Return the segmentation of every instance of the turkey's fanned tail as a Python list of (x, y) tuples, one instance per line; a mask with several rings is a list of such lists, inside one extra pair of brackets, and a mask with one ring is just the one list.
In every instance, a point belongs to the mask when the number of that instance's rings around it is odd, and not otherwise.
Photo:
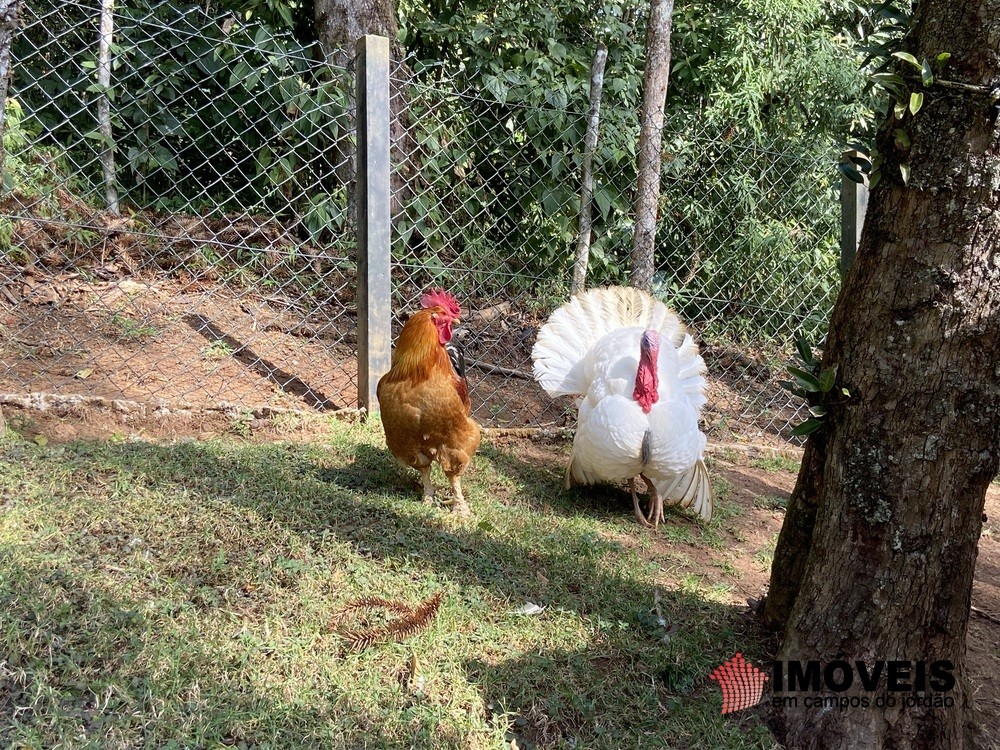
[(658, 483), (657, 490), (663, 498), (665, 504), (678, 504), (683, 508), (690, 509), (706, 522), (710, 521), (713, 513), (714, 497), (707, 468), (703, 460), (699, 459), (690, 470), (668, 482)]
[(681, 356), (681, 376), (685, 391), (703, 403), (704, 365), (696, 345), (677, 316), (664, 304), (647, 293), (632, 287), (609, 287), (589, 290), (573, 298), (553, 313), (540, 331), (532, 351), (535, 379), (550, 396), (583, 395), (589, 384), (585, 381), (582, 362), (585, 355), (603, 336), (618, 328), (636, 326), (659, 331), (665, 340), (677, 348)]

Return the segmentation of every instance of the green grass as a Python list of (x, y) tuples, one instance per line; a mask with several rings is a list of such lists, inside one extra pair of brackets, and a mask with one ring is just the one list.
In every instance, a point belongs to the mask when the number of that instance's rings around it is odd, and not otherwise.
[[(484, 445), (464, 483), (475, 517), (463, 523), (441, 508), (420, 504), (417, 478), (393, 464), (376, 425), (332, 424), (326, 444), (247, 444), (241, 441), (153, 443), (128, 440), (43, 446), (8, 436), (0, 444), (0, 746), (23, 748), (510, 748), (512, 739), (522, 748), (768, 748), (773, 745), (752, 711), (723, 718), (719, 691), (706, 675), (735, 652), (756, 653), (737, 609), (724, 605), (729, 583), (690, 576), (676, 589), (661, 588), (669, 639), (651, 611), (661, 569), (642, 555), (644, 547), (621, 542), (622, 534), (641, 536), (627, 507), (609, 509), (561, 490), (559, 467), (525, 464), (509, 452)], [(401, 642), (350, 653), (330, 619), (350, 599), (370, 594), (416, 602), (443, 590), (442, 611), (427, 631)], [(538, 616), (515, 614), (527, 601), (546, 607)]]
[(118, 338), (125, 340), (142, 341), (157, 337), (159, 333), (158, 329), (152, 326), (140, 322), (121, 313), (115, 313), (111, 319), (111, 324), (116, 330)]
[(798, 473), (800, 468), (800, 460), (788, 457), (779, 453), (772, 453), (774, 454), (761, 456), (753, 458), (748, 462), (750, 466), (771, 472), (786, 471), (794, 473)]
[(784, 497), (774, 496), (756, 495), (754, 501), (754, 506), (762, 509), (771, 510), (779, 510), (783, 511), (787, 509), (788, 499)]
[(761, 569), (765, 571), (770, 570), (773, 562), (773, 557), (779, 535), (775, 533), (765, 546), (754, 556), (754, 560), (760, 565)]
[(203, 358), (211, 360), (224, 359), (232, 356), (233, 352), (232, 346), (228, 342), (221, 340), (217, 340), (202, 348), (200, 353)]

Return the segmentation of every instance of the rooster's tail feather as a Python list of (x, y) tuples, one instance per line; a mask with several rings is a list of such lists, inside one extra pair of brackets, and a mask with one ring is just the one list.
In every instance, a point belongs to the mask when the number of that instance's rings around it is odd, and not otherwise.
[(647, 293), (632, 287), (610, 287), (589, 290), (574, 297), (553, 313), (540, 330), (532, 352), (535, 378), (550, 396), (583, 395), (587, 388), (582, 363), (585, 354), (605, 335), (618, 328), (636, 326), (659, 331), (665, 340), (677, 348), (681, 356), (681, 376), (685, 391), (692, 396), (702, 397), (704, 365), (696, 345), (675, 313), (664, 304)]

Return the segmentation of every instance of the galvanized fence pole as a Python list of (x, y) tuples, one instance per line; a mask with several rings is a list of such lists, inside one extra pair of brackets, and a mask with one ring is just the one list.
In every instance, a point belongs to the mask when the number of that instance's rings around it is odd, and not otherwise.
[(358, 40), (356, 48), (357, 156), (356, 194), (358, 269), (358, 389), (359, 407), (370, 413), (377, 409), (376, 390), (379, 378), (389, 369), (391, 357), (390, 215), (389, 68), (389, 39), (367, 34)]
[[(863, 183), (856, 182), (842, 174), (840, 191), (841, 201), (841, 233), (840, 237), (841, 251), (840, 271), (842, 275), (846, 275), (854, 261), (862, 233), (868, 198), (867, 180)], [(860, 151), (849, 150), (842, 153), (841, 162), (855, 167), (856, 163), (852, 157), (861, 157)]]

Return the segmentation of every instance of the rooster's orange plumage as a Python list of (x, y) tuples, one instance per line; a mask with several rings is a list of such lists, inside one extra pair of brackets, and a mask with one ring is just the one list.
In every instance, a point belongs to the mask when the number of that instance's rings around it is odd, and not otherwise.
[(480, 443), (481, 433), (479, 425), (471, 418), (471, 404), (462, 364), (453, 365), (447, 348), (452, 338), (452, 325), (459, 320), (460, 308), (453, 296), (441, 290), (431, 290), (421, 298), (422, 309), (412, 315), (402, 329), (393, 352), (391, 370), (379, 380), (377, 393), (387, 445), (398, 461), (421, 472), (424, 502), (434, 501), (434, 489), (430, 474), (431, 463), (436, 460), (450, 481), (454, 492), (453, 509), (457, 514), (468, 515), (469, 509), (461, 489), (461, 476)]

